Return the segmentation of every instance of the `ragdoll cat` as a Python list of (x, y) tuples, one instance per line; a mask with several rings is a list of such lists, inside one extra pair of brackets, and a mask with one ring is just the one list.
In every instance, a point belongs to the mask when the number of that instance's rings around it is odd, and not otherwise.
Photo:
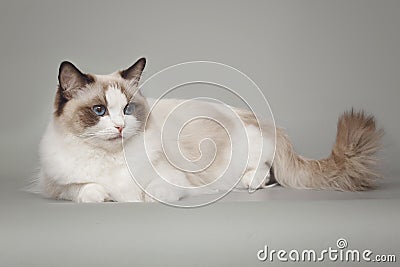
[[(263, 188), (270, 180), (271, 175), (280, 184), (287, 187), (357, 191), (371, 189), (378, 174), (373, 171), (374, 155), (378, 151), (382, 130), (376, 129), (373, 117), (360, 112), (346, 112), (339, 118), (336, 141), (330, 156), (322, 160), (306, 159), (296, 154), (288, 138), (280, 128), (276, 129), (268, 122), (259, 123), (250, 111), (230, 107), (236, 118), (221, 104), (197, 101), (190, 104), (190, 109), (177, 114), (176, 120), (183, 119), (187, 113), (206, 110), (230, 129), (230, 136), (215, 122), (205, 119), (195, 121), (183, 129), (179, 139), (165, 138), (166, 146), (178, 144), (181, 153), (185, 155), (184, 159), (177, 157), (178, 165), (187, 160), (194, 166), (201, 165), (201, 171), (190, 171), (191, 165), (185, 169), (172, 164), (160, 136), (166, 116), (184, 101), (173, 99), (160, 100), (150, 112), (155, 100), (145, 98), (139, 90), (139, 80), (147, 60), (141, 58), (129, 68), (106, 75), (84, 74), (69, 62), (61, 63), (58, 76), (59, 84), (56, 94), (54, 113), (40, 145), (40, 160), (41, 164), (39, 182), (41, 193), (50, 198), (71, 200), (77, 202), (92, 202), (115, 201), (123, 202), (146, 201), (175, 201), (189, 195), (216, 192), (229, 189), (233, 184), (237, 190)], [(228, 174), (221, 183), (217, 178), (221, 176), (230, 160), (231, 146), (229, 140), (235, 140), (236, 152), (247, 151), (248, 157), (236, 158)], [(208, 151), (214, 151), (219, 148), (213, 158), (205, 158), (212, 163), (207, 165), (197, 159)], [(213, 140), (212, 145), (199, 145), (206, 138)], [(239, 129), (244, 129), (248, 140), (242, 140)], [(127, 160), (134, 171), (128, 169)], [(259, 150), (262, 142), (264, 151)], [(242, 148), (246, 142), (248, 147)]]

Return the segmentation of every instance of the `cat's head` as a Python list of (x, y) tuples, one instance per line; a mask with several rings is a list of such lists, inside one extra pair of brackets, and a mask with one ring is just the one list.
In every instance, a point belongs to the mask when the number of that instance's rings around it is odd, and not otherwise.
[(63, 130), (96, 146), (107, 148), (111, 148), (120, 144), (122, 139), (127, 140), (143, 131), (149, 108), (146, 100), (138, 89), (139, 80), (145, 66), (146, 60), (141, 58), (129, 68), (106, 75), (84, 74), (76, 67), (71, 63), (66, 61), (61, 63), (58, 76), (59, 84), (55, 100), (55, 106), (54, 119), (61, 125)]

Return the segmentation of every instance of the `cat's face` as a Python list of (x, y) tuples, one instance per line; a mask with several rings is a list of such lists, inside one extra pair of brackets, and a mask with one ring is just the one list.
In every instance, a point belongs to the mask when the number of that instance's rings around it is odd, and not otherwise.
[(138, 134), (143, 130), (149, 110), (147, 102), (138, 89), (138, 84), (140, 77), (145, 65), (145, 59), (142, 58), (129, 68), (125, 70), (113, 73), (109, 75), (100, 75), (84, 74), (79, 71), (72, 63), (64, 62), (60, 65), (59, 76), (59, 86), (55, 101), (55, 110), (54, 117), (62, 126), (63, 130), (87, 142), (96, 146), (111, 149), (120, 146), (122, 139), (127, 140)]

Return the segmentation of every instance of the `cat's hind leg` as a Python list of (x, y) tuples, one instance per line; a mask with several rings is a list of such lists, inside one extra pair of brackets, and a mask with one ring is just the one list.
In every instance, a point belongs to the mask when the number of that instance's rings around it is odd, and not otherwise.
[(270, 176), (270, 166), (267, 162), (261, 166), (260, 165), (257, 169), (253, 168), (252, 168), (245, 172), (245, 173), (241, 179), (241, 183), (245, 188), (249, 190), (249, 192), (253, 192), (258, 189), (265, 187), (266, 183), (268, 183)]

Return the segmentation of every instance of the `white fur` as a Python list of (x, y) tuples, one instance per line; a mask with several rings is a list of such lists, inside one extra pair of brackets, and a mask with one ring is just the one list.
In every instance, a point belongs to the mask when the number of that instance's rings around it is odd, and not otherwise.
[[(152, 126), (143, 133), (138, 133), (138, 123), (134, 116), (125, 116), (122, 111), (128, 102), (123, 92), (111, 85), (106, 92), (109, 115), (102, 117), (97, 125), (87, 129), (86, 134), (94, 136), (89, 141), (64, 132), (61, 125), (54, 120), (50, 122), (42, 140), (40, 148), (41, 168), (40, 184), (43, 192), (51, 196), (46, 188), (51, 183), (66, 189), (57, 197), (80, 202), (98, 202), (109, 200), (124, 202), (139, 201), (151, 201), (157, 199), (163, 201), (175, 201), (185, 196), (197, 194), (210, 193), (219, 190), (228, 190), (234, 181), (223, 178), (213, 183), (207, 188), (187, 189), (192, 186), (188, 174), (175, 168), (167, 162), (164, 156), (159, 132), (168, 109), (162, 107), (171, 107), (181, 100), (164, 100), (160, 102), (159, 108), (152, 111)], [(259, 189), (269, 176), (269, 166), (264, 162), (271, 162), (274, 146), (272, 136), (264, 136), (256, 126), (246, 126), (245, 130), (248, 137), (249, 147), (245, 146), (246, 142), (237, 142), (237, 151), (245, 151), (249, 155), (248, 164), (241, 183), (237, 184), (237, 189)], [(96, 140), (105, 140), (119, 136), (119, 131), (114, 127), (124, 127), (123, 133), (125, 146), (126, 158), (129, 164), (131, 173), (126, 165), (123, 150), (112, 150), (96, 147)], [(192, 105), (193, 109), (206, 107), (216, 113), (221, 118), (229, 117), (230, 112), (223, 111), (226, 107), (213, 103), (199, 102), (198, 107)], [(218, 177), (227, 167), (222, 165), (200, 174), (198, 178), (206, 180), (210, 177)], [(239, 163), (233, 162), (228, 179), (238, 180), (243, 175), (243, 169), (234, 167)], [(230, 152), (226, 150), (220, 150), (223, 155), (221, 163), (229, 162)], [(135, 178), (151, 196), (145, 196), (140, 188), (135, 182)], [(68, 188), (72, 184), (84, 185), (77, 190)], [(233, 129), (244, 126), (240, 123), (232, 122)], [(240, 136), (233, 131), (232, 138)], [(177, 142), (172, 139), (166, 142)], [(176, 184), (182, 187), (171, 186)], [(263, 152), (260, 148), (264, 145)], [(165, 181), (160, 175), (170, 182)], [(119, 146), (117, 141), (114, 145)], [(257, 157), (263, 153), (261, 158)]]
[(124, 123), (125, 124), (123, 111), (125, 106), (128, 102), (125, 95), (117, 88), (113, 87), (115, 86), (110, 86), (105, 95), (106, 95), (106, 99), (108, 104), (107, 107), (108, 108), (110, 121), (113, 123), (115, 127), (124, 127)]

